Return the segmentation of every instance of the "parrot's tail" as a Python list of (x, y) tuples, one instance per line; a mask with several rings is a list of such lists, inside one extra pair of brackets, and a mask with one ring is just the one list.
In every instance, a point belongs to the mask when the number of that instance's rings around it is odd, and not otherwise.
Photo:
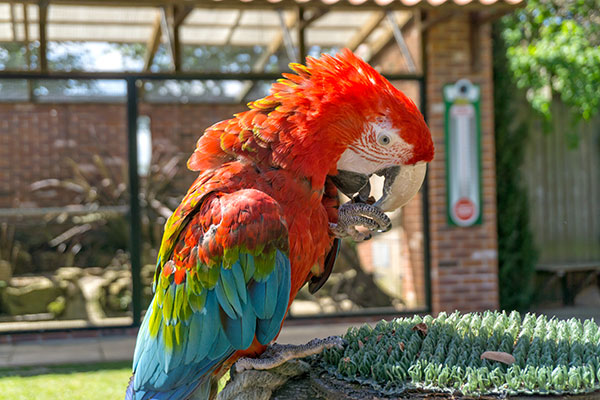
[(135, 375), (132, 375), (126, 390), (125, 400), (183, 400), (209, 400), (215, 397), (217, 391), (213, 390), (214, 394), (211, 398), (211, 389), (214, 385), (210, 374), (207, 374), (196, 383), (181, 386), (169, 392), (138, 392), (136, 397), (134, 390), (133, 385)]
[(125, 396), (125, 400), (134, 400), (134, 393), (133, 388), (134, 374), (131, 375), (133, 376), (131, 376), (127, 387)]

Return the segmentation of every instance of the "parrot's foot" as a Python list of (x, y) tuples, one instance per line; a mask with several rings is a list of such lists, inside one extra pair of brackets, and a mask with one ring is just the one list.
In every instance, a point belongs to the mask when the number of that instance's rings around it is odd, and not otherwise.
[(372, 231), (387, 232), (391, 227), (391, 220), (382, 210), (375, 206), (365, 203), (346, 203), (341, 205), (338, 211), (338, 223), (330, 223), (330, 228), (336, 237), (341, 238), (349, 237), (358, 242), (370, 239), (372, 235), (371, 232), (361, 232), (356, 229), (357, 226), (363, 226)]
[(269, 346), (263, 354), (258, 358), (240, 358), (235, 364), (235, 368), (236, 374), (249, 369), (259, 370), (265, 370), (277, 367), (285, 363), (290, 360), (303, 358), (312, 355), (320, 353), (325, 349), (335, 347), (342, 348), (345, 342), (340, 336), (331, 336), (324, 339), (314, 339), (305, 344), (299, 345), (282, 345), (275, 343)]

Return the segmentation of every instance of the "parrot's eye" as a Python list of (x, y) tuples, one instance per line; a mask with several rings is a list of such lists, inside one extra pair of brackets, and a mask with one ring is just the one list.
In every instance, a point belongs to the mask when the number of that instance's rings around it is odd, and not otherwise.
[(377, 141), (380, 145), (385, 146), (389, 145), (391, 143), (391, 139), (388, 135), (384, 134), (381, 134), (377, 139)]

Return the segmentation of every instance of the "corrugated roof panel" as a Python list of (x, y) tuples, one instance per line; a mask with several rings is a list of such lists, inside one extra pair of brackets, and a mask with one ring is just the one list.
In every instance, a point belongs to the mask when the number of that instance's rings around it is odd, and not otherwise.
[(9, 23), (0, 23), (0, 41), (6, 42), (11, 41), (12, 41), (12, 25)]
[(220, 45), (224, 45), (228, 36), (229, 36), (230, 29), (225, 27), (223, 28), (211, 28), (182, 26), (180, 29), (180, 38), (182, 43), (187, 44), (201, 44)]
[[(51, 2), (49, 7), (48, 26), (48, 40), (133, 42), (146, 43), (150, 36), (159, 8), (143, 6), (127, 6), (121, 7), (81, 5), (58, 5)], [(280, 32), (280, 18), (274, 9), (260, 9), (256, 6), (271, 6), (277, 0), (204, 0), (208, 7), (213, 3), (216, 8), (198, 8), (192, 11), (182, 25), (181, 32), (182, 41), (186, 43), (201, 44), (225, 44), (230, 36), (236, 43), (251, 44), (268, 44), (275, 31)], [(343, 45), (368, 21), (376, 5), (388, 5), (401, 4), (407, 7), (453, 5), (457, 7), (468, 7), (472, 5), (499, 7), (519, 5), (523, 0), (281, 0), (281, 5), (285, 6), (293, 2), (314, 5), (324, 4), (333, 6), (329, 12), (308, 26), (308, 42), (320, 45)], [(13, 40), (9, 3), (0, 3), (0, 41), (9, 42)], [(38, 6), (31, 4), (27, 7), (29, 20), (29, 40), (38, 40)], [(23, 29), (23, 4), (16, 3), (14, 9), (17, 22), (16, 29), (18, 34), (17, 39), (24, 40)], [(368, 10), (359, 8), (348, 10), (349, 4), (372, 6)], [(288, 10), (285, 17), (288, 22), (293, 12)], [(231, 32), (231, 28), (238, 22), (238, 27)], [(335, 8), (345, 4), (346, 8)], [(234, 8), (246, 5), (246, 8)], [(349, 36), (343, 41), (343, 35)], [(293, 36), (296, 29), (292, 29)], [(223, 7), (234, 7), (229, 9)]]
[(239, 23), (241, 25), (250, 25), (263, 24), (266, 26), (280, 26), (279, 17), (277, 11), (267, 10), (244, 10)]
[(48, 21), (59, 20), (64, 21), (85, 23), (89, 21), (112, 23), (135, 22), (143, 22), (152, 23), (156, 14), (156, 9), (149, 7), (95, 7), (85, 6), (55, 5), (51, 4), (48, 9)]
[(10, 13), (10, 5), (8, 4), (0, 4), (0, 16), (4, 18), (5, 17), (9, 17)]
[(28, 18), (31, 20), (36, 20), (37, 22), (39, 11), (39, 9), (37, 5), (30, 4), (28, 7), (27, 11), (28, 13)]
[(370, 12), (360, 11), (331, 11), (318, 19), (312, 24), (309, 26), (319, 27), (323, 26), (336, 27), (340, 26), (343, 27), (354, 26), (358, 27), (366, 23), (370, 16)]
[(247, 46), (254, 45), (268, 45), (281, 30), (275, 28), (271, 29), (238, 28), (234, 32), (231, 38), (231, 43), (235, 45)]
[(355, 31), (351, 29), (337, 29), (339, 30), (321, 29), (315, 28), (315, 29), (306, 29), (306, 42), (312, 45), (316, 45), (324, 47), (344, 47)]
[(64, 25), (48, 24), (48, 40), (55, 41), (86, 41), (131, 42), (138, 42), (145, 43), (148, 39), (152, 31), (151, 26), (133, 26), (129, 27), (125, 31), (121, 26), (101, 25)]
[(240, 11), (238, 10), (201, 9), (200, 9), (194, 9), (190, 14), (185, 20), (184, 25), (189, 24), (208, 24), (212, 23), (225, 24), (231, 25), (235, 22)]
[(39, 40), (39, 25), (36, 23), (30, 23), (28, 32), (29, 34), (29, 40), (32, 41)]
[[(321, 3), (327, 6), (350, 7), (357, 7), (357, 9), (361, 7), (394, 6), (394, 3), (407, 7), (432, 6), (436, 6), (444, 4), (454, 5), (458, 6), (470, 4), (480, 4), (484, 5), (495, 4), (500, 5), (505, 4), (512, 5), (521, 3), (525, 0), (295, 0), (294, 2), (298, 4), (308, 3), (312, 5), (317, 5)], [(234, 7), (238, 7), (246, 5), (251, 5), (256, 7), (261, 6), (275, 6), (283, 2), (283, 0), (208, 0), (216, 5), (223, 7), (229, 6)], [(289, 5), (293, 1), (286, 1), (285, 4)]]

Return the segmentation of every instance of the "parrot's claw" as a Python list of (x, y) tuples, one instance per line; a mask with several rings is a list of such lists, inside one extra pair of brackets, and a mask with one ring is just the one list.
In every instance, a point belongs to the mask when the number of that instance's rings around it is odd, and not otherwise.
[(254, 369), (255, 370), (265, 370), (274, 368), (279, 366), (290, 360), (298, 359), (320, 353), (325, 349), (335, 347), (342, 349), (346, 342), (340, 336), (331, 336), (323, 339), (314, 339), (305, 344), (299, 345), (282, 345), (275, 343), (270, 345), (262, 355), (258, 358), (251, 358), (241, 357), (235, 364), (235, 369), (236, 373), (240, 373), (246, 370)]
[(363, 226), (372, 231), (385, 232), (390, 230), (392, 225), (390, 219), (382, 210), (375, 206), (365, 203), (346, 203), (341, 205), (338, 211), (338, 223), (330, 223), (330, 228), (336, 237), (340, 238), (349, 237), (358, 242), (370, 239), (372, 236), (371, 232), (361, 232), (356, 229), (357, 226)]

